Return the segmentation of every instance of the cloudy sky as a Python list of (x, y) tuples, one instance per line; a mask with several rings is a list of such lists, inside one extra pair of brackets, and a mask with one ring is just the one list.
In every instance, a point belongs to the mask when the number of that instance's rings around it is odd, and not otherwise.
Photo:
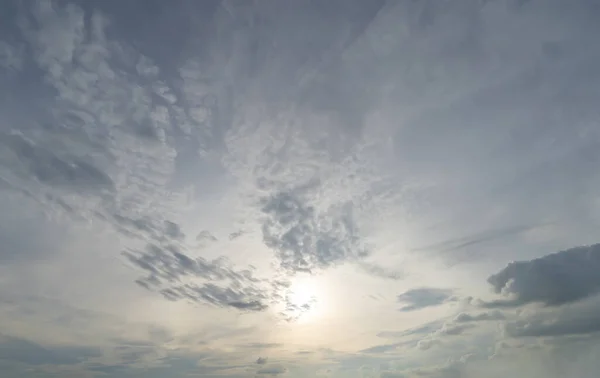
[(0, 370), (5, 378), (253, 377), (452, 378), (525, 376), (534, 378), (595, 377), (600, 366), (600, 254), (600, 113), (600, 5), (595, 0), (220, 0), (9, 0), (0, 2)]

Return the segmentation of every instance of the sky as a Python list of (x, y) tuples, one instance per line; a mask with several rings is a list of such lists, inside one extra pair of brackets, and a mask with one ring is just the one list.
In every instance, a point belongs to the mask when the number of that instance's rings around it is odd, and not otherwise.
[(537, 378), (596, 377), (600, 362), (600, 247), (597, 232), (600, 222), (600, 45), (600, 4), (592, 0), (337, 0), (320, 1), (232, 0), (8, 0), (0, 2), (0, 370), (3, 378), (179, 378), (188, 377), (233, 378), (488, 378), (513, 376)]

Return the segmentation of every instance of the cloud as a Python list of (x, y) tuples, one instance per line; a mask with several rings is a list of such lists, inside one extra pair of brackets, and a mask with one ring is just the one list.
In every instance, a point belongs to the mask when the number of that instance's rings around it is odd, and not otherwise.
[(515, 226), (485, 231), (462, 237), (456, 238), (417, 248), (413, 248), (412, 251), (419, 252), (433, 251), (441, 253), (448, 252), (487, 242), (493, 241), (515, 235), (521, 234), (541, 226), (542, 225), (518, 225), (520, 226)]
[(445, 338), (462, 335), (468, 331), (475, 329), (481, 322), (504, 321), (508, 318), (501, 311), (491, 311), (489, 312), (482, 312), (471, 314), (461, 312), (451, 319), (444, 322), (439, 327), (439, 322), (434, 322), (427, 326), (415, 330), (412, 334), (419, 335), (431, 331), (423, 338), (416, 343), (417, 349), (426, 350), (443, 343)]
[(19, 71), (22, 67), (24, 55), (23, 52), (23, 48), (18, 46), (14, 46), (4, 41), (0, 41), (0, 67), (5, 69), (9, 71)]
[(417, 342), (416, 344), (417, 348), (423, 350), (427, 350), (433, 347), (433, 346), (442, 344), (444, 338), (449, 337), (461, 335), (466, 331), (474, 328), (474, 324), (466, 324), (456, 323), (452, 321), (444, 322), (441, 327)]
[[(9, 64), (16, 71), (21, 42), (27, 45), (27, 69), (15, 72), (15, 86), (36, 89), (26, 92), (31, 107), (19, 122), (5, 122), (0, 129), (0, 161), (2, 189), (24, 194), (50, 211), (64, 213), (74, 218), (108, 224), (128, 237), (181, 239), (183, 235), (177, 224), (164, 220), (178, 208), (173, 198), (181, 192), (181, 188), (168, 187), (170, 179), (179, 174), (175, 161), (185, 148), (176, 135), (184, 124), (195, 131), (187, 138), (198, 144), (202, 128), (177, 101), (167, 101), (164, 95), (174, 92), (174, 82), (155, 74), (160, 71), (155, 62), (129, 43), (128, 36), (120, 36), (100, 6), (85, 7), (48, 0), (41, 0), (15, 9), (14, 19), (18, 19), (10, 41), (17, 40), (14, 45), (5, 41), (0, 41), (0, 66)], [(31, 76), (31, 69), (39, 73)]]
[(380, 373), (380, 378), (404, 378), (407, 376), (404, 374), (399, 372), (393, 371), (384, 371)]
[(96, 167), (92, 162), (86, 161), (81, 157), (70, 156), (62, 151), (50, 150), (37, 145), (18, 131), (2, 135), (1, 142), (4, 148), (13, 153), (17, 161), (12, 165), (14, 172), (18, 172), (23, 176), (28, 176), (34, 178), (40, 183), (54, 187), (88, 191), (105, 191), (109, 193), (114, 191), (115, 184), (107, 174)]
[(452, 290), (433, 288), (419, 288), (415, 289), (412, 289), (404, 293), (397, 296), (397, 301), (406, 305), (399, 310), (405, 312), (416, 311), (428, 307), (441, 305), (450, 299), (452, 294)]
[[(187, 300), (245, 311), (262, 311), (266, 309), (271, 295), (266, 289), (258, 286), (260, 282), (250, 270), (235, 270), (228, 265), (226, 260), (222, 258), (210, 261), (200, 257), (191, 258), (175, 245), (169, 245), (162, 247), (149, 243), (144, 250), (129, 249), (122, 254), (135, 266), (146, 272), (146, 276), (139, 279), (135, 282), (148, 289), (158, 291), (166, 298), (170, 300)], [(199, 285), (191, 282), (198, 279), (205, 280), (204, 284)]]
[[(428, 225), (449, 215), (453, 222), (431, 231), (446, 242), (424, 248), (439, 253), (478, 248), (528, 230), (524, 227), (487, 229), (486, 223), (544, 218), (547, 214), (594, 225), (597, 151), (594, 130), (597, 54), (593, 48), (594, 14), (580, 2), (530, 2), (517, 10), (504, 2), (401, 2), (340, 0), (283, 4), (279, 2), (189, 1), (148, 5), (138, 0), (124, 6), (102, 1), (11, 1), (1, 6), (0, 77), (0, 182), (2, 199), (9, 189), (27, 197), (51, 214), (87, 220), (93, 233), (108, 232), (106, 248), (101, 237), (87, 240), (84, 232), (62, 237), (57, 249), (75, 252), (57, 260), (41, 232), (55, 230), (12, 221), (19, 205), (1, 210), (14, 225), (3, 230), (1, 286), (12, 292), (41, 291), (87, 307), (102, 308), (137, 322), (151, 318), (177, 332), (139, 330), (132, 326), (98, 326), (99, 319), (73, 321), (74, 310), (56, 314), (46, 307), (39, 316), (2, 310), (5, 328), (54, 340), (91, 340), (100, 344), (117, 334), (138, 333), (170, 349), (223, 349), (224, 358), (209, 367), (202, 356), (153, 358), (156, 369), (146, 364), (145, 346), (110, 349), (117, 358), (86, 364), (94, 375), (165, 377), (195, 375), (208, 377), (282, 373), (261, 355), (280, 359), (320, 338), (323, 344), (360, 349), (370, 356), (345, 355), (347, 367), (360, 361), (382, 367), (362, 370), (371, 376), (398, 377), (397, 366), (429, 365), (465, 347), (486, 349), (473, 337), (472, 328), (510, 320), (506, 328), (508, 337), (579, 335), (594, 331), (593, 312), (581, 304), (599, 294), (596, 290), (570, 289), (575, 301), (541, 291), (557, 285), (549, 278), (536, 290), (526, 289), (529, 272), (513, 274), (500, 290), (524, 304), (543, 302), (549, 309), (527, 306), (515, 323), (512, 314), (493, 311), (463, 313), (434, 329), (401, 331), (402, 323), (387, 311), (402, 306), (402, 317), (427, 321), (427, 309), (449, 302), (450, 290), (421, 288), (399, 295), (399, 303), (387, 300), (397, 289), (334, 269), (347, 262), (367, 274), (389, 280), (414, 279), (401, 273), (430, 267), (429, 257), (397, 272), (387, 263), (409, 250), (414, 240), (427, 240)], [(318, 294), (333, 294), (324, 314), (311, 319), (307, 326), (277, 325), (274, 335), (271, 309), (283, 305), (288, 315), (311, 311), (312, 302), (290, 303), (285, 285), (256, 275), (273, 271), (288, 277), (298, 271), (328, 272)], [(213, 321), (219, 325), (232, 319), (261, 329), (234, 337), (201, 335), (182, 343), (177, 337)], [(392, 355), (402, 345), (436, 331), (439, 339), (421, 341), (421, 347), (452, 338), (453, 346)], [(157, 295), (131, 288), (131, 274), (107, 263), (122, 250), (121, 258), (134, 267), (138, 283)], [(48, 353), (30, 347), (30, 358), (60, 361), (67, 353), (80, 367), (84, 364), (77, 351)], [(317, 352), (299, 359), (324, 364), (335, 363), (331, 354)], [(385, 344), (366, 348), (372, 329), (384, 329)], [(316, 189), (287, 190), (308, 177), (320, 177)], [(44, 374), (25, 368), (17, 376), (85, 376), (54, 371)], [(470, 216), (487, 231), (470, 235), (464, 220)], [(466, 273), (455, 284), (469, 286), (480, 272)], [(196, 240), (189, 231), (206, 227), (215, 233)], [(365, 240), (377, 247), (381, 264), (364, 261), (374, 250)], [(228, 262), (221, 254), (255, 265), (257, 270)], [(259, 340), (296, 340), (295, 345), (276, 346)], [(379, 302), (362, 301), (372, 292), (384, 293)], [(455, 270), (441, 273), (440, 283), (455, 278)], [(170, 300), (200, 304), (187, 307), (161, 300), (160, 295)], [(511, 298), (487, 305), (512, 308)], [(122, 366), (136, 363), (143, 368), (129, 374)], [(243, 355), (244, 367), (236, 366), (233, 354)], [(527, 245), (505, 246), (516, 255)], [(23, 286), (4, 284), (19, 275)], [(344, 291), (355, 295), (349, 303), (343, 299)], [(28, 243), (12, 243), (11, 233)], [(528, 170), (539, 162), (548, 168)], [(324, 332), (302, 332), (324, 326)], [(566, 275), (570, 283), (580, 278)]]
[(367, 348), (359, 351), (359, 353), (374, 354), (385, 353), (387, 352), (396, 350), (399, 346), (405, 344), (403, 343), (393, 343), (391, 344), (387, 344), (379, 345)]
[(265, 357), (259, 357), (256, 361), (257, 364), (261, 365), (265, 365), (267, 363), (268, 359)]
[(55, 346), (43, 346), (28, 340), (4, 335), (0, 335), (0, 360), (5, 360), (16, 361), (32, 365), (70, 365), (80, 363), (88, 359), (102, 355), (102, 351), (96, 348), (77, 347)]
[(293, 192), (289, 191), (283, 191), (262, 199), (262, 211), (266, 216), (262, 226), (263, 243), (273, 249), (282, 269), (293, 272), (307, 272), (324, 269), (342, 263), (366, 257), (369, 253), (361, 241), (360, 233), (354, 220), (352, 207), (350, 203), (331, 207), (325, 211), (321, 212)]
[(283, 344), (279, 343), (272, 343), (256, 342), (252, 342), (250, 343), (240, 344), (236, 346), (241, 348), (258, 349), (267, 349), (274, 348), (283, 347)]
[(597, 296), (584, 301), (572, 304), (550, 311), (543, 311), (530, 316), (524, 316), (524, 319), (520, 319), (506, 323), (504, 329), (507, 335), (511, 337), (521, 338), (526, 337), (555, 337), (581, 335), (592, 335), (600, 332), (600, 319), (597, 315), (600, 310), (600, 297)]
[(216, 242), (217, 240), (218, 239), (207, 230), (203, 230), (196, 236), (196, 240), (203, 243)]
[(396, 342), (373, 346), (359, 351), (360, 353), (371, 354), (385, 354), (397, 351), (402, 348), (415, 348), (413, 347), (423, 348), (427, 342), (428, 347), (433, 343), (424, 340), (424, 336), (430, 340), (439, 330), (445, 324), (441, 321), (434, 321), (417, 327), (401, 331), (387, 331), (379, 332), (376, 336), (381, 338), (399, 340)]
[(452, 320), (456, 323), (481, 322), (482, 321), (498, 321), (505, 320), (506, 316), (502, 312), (498, 311), (493, 311), (489, 312), (481, 312), (476, 314), (460, 313)]
[(440, 327), (443, 323), (440, 321), (434, 321), (418, 327), (400, 331), (383, 331), (378, 333), (376, 337), (385, 338), (401, 338), (409, 336), (416, 336), (430, 333), (434, 331)]
[(370, 263), (364, 262), (359, 262), (358, 265), (361, 269), (372, 276), (381, 278), (385, 279), (396, 280), (401, 280), (405, 278), (404, 274), (400, 272), (388, 269), (384, 267)]
[(588, 297), (600, 292), (600, 276), (597, 272), (600, 268), (600, 243), (590, 246), (576, 247), (528, 261), (512, 262), (501, 271), (489, 277), (488, 281), (496, 293), (509, 297), (508, 299), (502, 299), (488, 302), (483, 305), (489, 307), (514, 307), (536, 302), (549, 306), (556, 306), (577, 301)]
[(262, 375), (268, 375), (275, 376), (285, 374), (287, 371), (287, 369), (281, 365), (269, 365), (271, 366), (266, 366), (257, 370), (255, 374)]

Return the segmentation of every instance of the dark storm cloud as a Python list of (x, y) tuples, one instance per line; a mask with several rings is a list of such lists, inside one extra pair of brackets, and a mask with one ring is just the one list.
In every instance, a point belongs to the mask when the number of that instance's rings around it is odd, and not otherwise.
[(429, 307), (441, 305), (450, 299), (452, 294), (452, 290), (435, 288), (418, 288), (407, 291), (404, 293), (397, 296), (397, 301), (406, 305), (399, 310), (405, 312), (414, 311)]
[(589, 246), (577, 247), (544, 256), (533, 260), (513, 262), (496, 274), (489, 277), (488, 281), (492, 286), (495, 292), (510, 297), (507, 299), (497, 300), (485, 303), (485, 307), (515, 307), (534, 302), (541, 303), (547, 306), (556, 306), (577, 301), (591, 296), (600, 292), (600, 243)]
[(263, 239), (266, 245), (273, 249), (282, 268), (291, 271), (300, 271), (304, 272), (322, 269), (351, 260), (356, 260), (368, 255), (369, 251), (362, 244), (358, 227), (354, 222), (351, 204), (346, 204), (338, 208), (332, 208), (322, 213), (298, 196), (291, 192), (280, 192), (263, 200), (262, 212), (267, 216), (262, 225)]

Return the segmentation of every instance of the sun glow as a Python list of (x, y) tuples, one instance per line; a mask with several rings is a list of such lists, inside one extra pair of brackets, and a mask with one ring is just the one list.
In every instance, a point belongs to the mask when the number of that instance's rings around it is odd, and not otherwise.
[(303, 322), (314, 321), (322, 313), (323, 305), (323, 293), (319, 285), (317, 278), (309, 275), (298, 276), (293, 279), (286, 297), (286, 315), (299, 322)]

